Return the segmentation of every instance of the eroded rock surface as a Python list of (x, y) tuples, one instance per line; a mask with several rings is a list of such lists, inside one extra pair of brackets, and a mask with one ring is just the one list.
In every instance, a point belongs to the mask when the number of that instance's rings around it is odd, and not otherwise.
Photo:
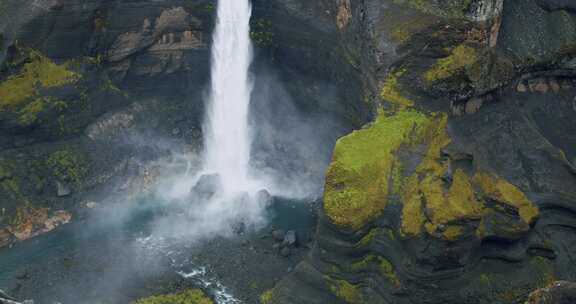
[[(348, 29), (341, 29), (347, 47), (356, 49), (368, 63), (358, 65), (360, 72), (371, 76), (378, 85), (373, 106), (379, 110), (373, 123), (340, 139), (336, 146), (326, 179), (323, 205), (316, 241), (309, 258), (265, 295), (270, 303), (522, 303), (531, 291), (559, 279), (572, 280), (576, 272), (570, 261), (574, 258), (575, 177), (570, 160), (575, 152), (573, 101), (576, 93), (572, 80), (576, 74), (569, 64), (576, 54), (572, 52), (572, 29), (576, 23), (576, 16), (554, 1), (473, 1), (471, 6), (435, 1), (368, 1), (353, 6)], [(354, 27), (362, 30), (368, 42), (360, 49), (348, 32)], [(545, 33), (560, 30), (560, 37)]]

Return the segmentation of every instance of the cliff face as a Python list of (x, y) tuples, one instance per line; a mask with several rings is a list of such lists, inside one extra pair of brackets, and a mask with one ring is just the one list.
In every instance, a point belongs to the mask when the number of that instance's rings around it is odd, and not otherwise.
[[(129, 191), (127, 179), (135, 172), (148, 170), (140, 165), (142, 159), (159, 157), (167, 152), (156, 145), (137, 140), (138, 136), (165, 137), (173, 141), (192, 143), (200, 138), (199, 128), (202, 111), (202, 91), (208, 80), (209, 70), (209, 36), (214, 5), (205, 1), (170, 1), (162, 3), (155, 1), (123, 2), (118, 1), (2, 1), (0, 28), (2, 38), (0, 57), (2, 81), (0, 85), (0, 202), (0, 245), (27, 238), (52, 229), (59, 224), (68, 222), (76, 210), (85, 207), (88, 193)], [(181, 100), (186, 95), (190, 100)]]
[[(1, 2), (0, 39), (0, 247), (45, 232), (76, 217), (78, 211), (106, 196), (139, 191), (159, 175), (158, 168), (151, 168), (148, 163), (159, 158), (199, 150), (202, 138), (201, 127), (205, 95), (210, 75), (210, 41), (217, 2), (212, 0), (130, 1), (86, 1), (66, 0), (10, 1)], [(266, 107), (269, 128), (286, 128), (286, 101), (275, 95), (262, 97), (264, 91), (271, 91), (265, 70), (273, 70), (296, 106), (292, 111), (307, 113), (319, 123), (324, 118), (338, 122), (337, 128), (329, 132), (331, 140), (366, 121), (368, 106), (354, 102), (362, 93), (361, 79), (352, 72), (341, 53), (335, 50), (338, 40), (336, 25), (327, 17), (322, 3), (312, 4), (305, 1), (255, 1), (252, 36), (256, 46), (254, 108)]]
[[(324, 118), (339, 122), (329, 134), (330, 140), (372, 119), (372, 123), (338, 140), (325, 182), (324, 202), (315, 243), (308, 259), (261, 298), (266, 303), (521, 303), (530, 291), (558, 279), (575, 281), (576, 149), (576, 81), (576, 12), (570, 0), (432, 0), (318, 0), (254, 1), (253, 38), (257, 46), (254, 108), (269, 107), (267, 114), (254, 116), (280, 130), (289, 125), (282, 97), (269, 85), (267, 70), (273, 70), (301, 114), (308, 114), (310, 120)], [(74, 219), (86, 201), (103, 193), (123, 193), (143, 187), (155, 174), (144, 164), (174, 152), (166, 147), (200, 146), (204, 90), (209, 81), (209, 44), (216, 2), (211, 0), (119, 1), (38, 0), (30, 2), (12, 0), (0, 2), (0, 246), (41, 233)], [(132, 184), (136, 172), (145, 178)]]
[(337, 143), (326, 178), (323, 207), (315, 244), (308, 259), (267, 294), (264, 303), (523, 303), (531, 290), (544, 286), (557, 279), (574, 280), (574, 214), (576, 204), (575, 137), (574, 41), (576, 18), (566, 1), (368, 1), (359, 2), (337, 1), (339, 8), (333, 15), (345, 48), (358, 53), (354, 66), (376, 87), (372, 101), (378, 112), (373, 123), (340, 139)]

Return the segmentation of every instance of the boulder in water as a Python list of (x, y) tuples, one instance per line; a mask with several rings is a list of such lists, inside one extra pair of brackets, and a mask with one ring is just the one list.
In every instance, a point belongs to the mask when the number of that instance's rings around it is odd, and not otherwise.
[(272, 202), (272, 197), (268, 191), (264, 189), (262, 189), (256, 193), (256, 197), (255, 198), (259, 205), (262, 206), (267, 207), (271, 206)]
[(290, 229), (285, 235), (283, 239), (282, 244), (287, 247), (295, 247), (297, 242), (297, 236), (295, 231), (291, 230)]
[(221, 191), (222, 187), (221, 179), (219, 174), (205, 174), (207, 175), (202, 175), (196, 184), (192, 189), (190, 195), (193, 199), (206, 200), (210, 200), (217, 192)]
[(70, 195), (72, 192), (69, 186), (65, 183), (58, 181), (56, 181), (57, 191), (57, 196), (60, 197), (64, 197)]
[(291, 249), (288, 247), (283, 247), (280, 252), (280, 255), (284, 257), (286, 257), (290, 256), (291, 252)]
[(283, 230), (279, 229), (272, 231), (272, 236), (274, 240), (278, 242), (282, 242), (284, 240), (285, 236), (285, 232)]

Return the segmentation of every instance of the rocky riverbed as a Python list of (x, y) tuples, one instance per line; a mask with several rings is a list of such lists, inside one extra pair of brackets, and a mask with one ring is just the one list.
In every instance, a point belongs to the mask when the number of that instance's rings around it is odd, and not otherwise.
[[(125, 303), (144, 296), (175, 291), (188, 287), (202, 288), (219, 303), (254, 303), (261, 293), (270, 288), (301, 261), (309, 249), (314, 222), (314, 211), (308, 203), (277, 199), (270, 212), (270, 224), (260, 230), (240, 232), (230, 237), (220, 237), (204, 240), (196, 240), (173, 238), (167, 235), (154, 234), (154, 224), (158, 217), (169, 216), (155, 209), (152, 201), (140, 202), (140, 208), (122, 217), (116, 216), (124, 211), (105, 208), (96, 210), (84, 220), (57, 228), (53, 233), (41, 236), (0, 251), (0, 284), (7, 293), (19, 299), (32, 299), (37, 303)], [(116, 219), (104, 221), (101, 218)]]

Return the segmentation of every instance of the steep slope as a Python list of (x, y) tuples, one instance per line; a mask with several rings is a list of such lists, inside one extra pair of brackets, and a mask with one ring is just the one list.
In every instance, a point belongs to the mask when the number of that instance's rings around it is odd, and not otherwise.
[[(160, 168), (150, 166), (154, 160), (201, 150), (202, 133), (201, 129), (205, 92), (210, 76), (210, 42), (216, 5), (214, 0), (128, 1), (90, 1), (64, 0), (27, 2), (8, 0), (1, 3), (0, 88), (0, 247), (48, 231), (81, 215), (87, 204), (111, 195), (125, 195), (145, 189), (159, 173)], [(265, 134), (256, 136), (262, 138), (294, 126), (294, 119), (286, 114), (302, 115), (310, 126), (318, 126), (326, 120), (334, 122), (333, 127), (324, 132), (327, 144), (322, 146), (321, 169), (330, 160), (326, 157), (336, 138), (365, 122), (369, 106), (355, 103), (355, 97), (362, 94), (362, 82), (337, 49), (337, 27), (327, 18), (317, 18), (324, 13), (322, 5), (299, 1), (255, 1), (251, 35), (256, 45), (254, 108), (267, 110), (255, 111), (255, 120), (266, 121)], [(268, 142), (256, 142), (260, 150), (269, 147), (288, 147), (286, 136), (276, 136)], [(283, 166), (298, 167), (298, 152), (286, 148)], [(270, 69), (279, 83), (286, 83), (281, 94), (271, 88)], [(278, 160), (261, 157), (258, 161), (278, 165)]]
[(558, 1), (399, 1), (339, 1), (341, 13), (332, 16), (350, 50), (359, 47), (353, 40), (355, 36), (367, 37), (366, 48), (360, 48), (362, 72), (377, 80), (381, 89), (375, 93), (374, 107), (381, 108), (374, 122), (340, 139), (336, 146), (326, 179), (323, 207), (315, 245), (308, 259), (264, 296), (263, 303), (523, 303), (531, 291), (557, 279), (574, 280), (574, 220), (576, 204), (574, 155), (575, 139), (574, 70), (572, 66), (576, 15)]

